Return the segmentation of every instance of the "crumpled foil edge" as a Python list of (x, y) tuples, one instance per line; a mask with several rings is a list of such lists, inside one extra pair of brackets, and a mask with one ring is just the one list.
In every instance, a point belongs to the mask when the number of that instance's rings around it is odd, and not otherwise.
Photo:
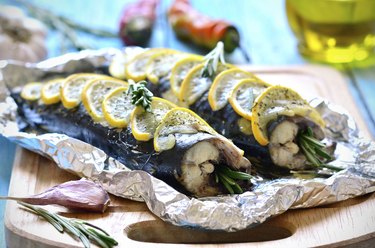
[(28, 81), (39, 79), (47, 74), (72, 73), (80, 71), (91, 71), (98, 67), (107, 66), (110, 60), (122, 51), (114, 49), (104, 49), (93, 51), (89, 50), (70, 54), (44, 61), (35, 65), (8, 61), (0, 61), (0, 134), (23, 147), (52, 159), (61, 168), (82, 177), (88, 178), (101, 184), (108, 192), (118, 196), (138, 201), (144, 201), (152, 213), (164, 220), (175, 225), (193, 227), (201, 229), (222, 230), (231, 232), (241, 230), (261, 223), (269, 218), (280, 214), (290, 209), (312, 207), (336, 202), (375, 191), (375, 144), (361, 136), (352, 118), (342, 109), (321, 99), (317, 99), (311, 103), (322, 113), (330, 129), (326, 130), (329, 137), (338, 142), (336, 166), (343, 166), (348, 168), (327, 179), (319, 178), (306, 180), (300, 179), (278, 179), (261, 184), (252, 191), (238, 195), (210, 197), (197, 199), (189, 197), (178, 192), (162, 181), (142, 171), (131, 171), (122, 164), (107, 155), (101, 150), (79, 140), (60, 134), (52, 133), (40, 135), (31, 134), (19, 131), (15, 120), (17, 107), (10, 96), (6, 85), (13, 87)]

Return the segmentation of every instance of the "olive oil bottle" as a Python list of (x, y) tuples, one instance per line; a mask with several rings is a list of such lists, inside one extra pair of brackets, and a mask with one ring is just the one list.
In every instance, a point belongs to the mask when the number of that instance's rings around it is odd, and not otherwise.
[(317, 61), (335, 64), (340, 63), (348, 63), (354, 66), (367, 66), (375, 63), (375, 0), (286, 0), (286, 8), (288, 20), (291, 28), (298, 40), (298, 48), (301, 54), (310, 59)]

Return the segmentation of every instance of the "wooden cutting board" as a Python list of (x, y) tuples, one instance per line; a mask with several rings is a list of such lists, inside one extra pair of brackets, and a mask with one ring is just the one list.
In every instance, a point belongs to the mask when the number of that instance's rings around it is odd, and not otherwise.
[[(119, 247), (163, 247), (167, 245), (183, 244), (187, 247), (246, 247), (250, 246), (259, 247), (288, 247), (335, 246), (351, 245), (356, 248), (359, 244), (370, 248), (375, 240), (375, 193), (318, 208), (291, 210), (264, 223), (254, 228), (234, 233), (200, 231), (173, 226), (160, 220), (149, 211), (144, 203), (136, 202), (111, 196), (111, 206), (105, 214), (73, 213), (61, 208), (51, 207), (51, 210), (59, 211), (63, 216), (85, 219), (103, 228), (119, 241)], [(260, 68), (248, 67), (249, 70), (255, 72), (266, 81), (291, 86), (301, 93), (304, 97), (320, 96), (345, 107), (353, 116), (366, 136), (370, 137), (369, 132), (354, 103), (343, 77), (337, 72), (328, 68), (319, 66), (301, 66), (282, 68)], [(32, 214), (18, 207), (14, 201), (8, 201), (5, 213), (5, 233), (8, 247), (82, 247), (80, 243), (66, 234), (61, 234), (43, 220)], [(39, 193), (52, 186), (70, 180), (78, 178), (58, 168), (53, 162), (34, 153), (18, 148), (14, 164), (9, 191), (9, 195), (16, 196), (22, 196)]]

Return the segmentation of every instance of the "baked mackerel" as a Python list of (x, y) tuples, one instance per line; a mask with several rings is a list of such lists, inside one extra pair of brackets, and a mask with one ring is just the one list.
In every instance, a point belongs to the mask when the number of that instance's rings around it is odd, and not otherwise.
[[(227, 192), (225, 188), (215, 180), (216, 166), (225, 167), (246, 172), (250, 172), (250, 162), (243, 155), (241, 150), (236, 147), (233, 143), (222, 136), (202, 132), (192, 133), (175, 133), (176, 143), (173, 148), (159, 153), (155, 152), (152, 141), (142, 142), (135, 140), (129, 127), (121, 129), (112, 128), (102, 123), (94, 122), (82, 104), (75, 108), (67, 109), (60, 103), (46, 105), (38, 101), (29, 101), (22, 98), (19, 93), (13, 92), (13, 96), (18, 106), (18, 121), (21, 128), (26, 131), (36, 131), (40, 133), (61, 133), (83, 141), (101, 149), (110, 156), (116, 159), (132, 170), (143, 170), (164, 181), (181, 192), (198, 197), (205, 196), (211, 196)], [(241, 187), (245, 190), (251, 186), (249, 181), (240, 181)]]
[[(289, 173), (290, 170), (307, 170), (318, 166), (308, 159), (301, 146), (300, 141), (300, 134), (304, 132), (308, 129), (311, 130), (311, 135), (314, 140), (318, 142), (325, 138), (323, 127), (309, 116), (312, 109), (307, 102), (298, 96), (298, 102), (294, 99), (286, 99), (282, 107), (282, 111), (276, 113), (266, 126), (269, 142), (265, 145), (258, 142), (252, 132), (251, 121), (243, 119), (228, 102), (221, 110), (213, 111), (208, 100), (208, 91), (206, 91), (193, 103), (186, 107), (197, 113), (222, 135), (231, 140), (240, 148), (244, 150), (246, 157), (255, 162), (254, 165), (258, 165), (259, 171), (264, 171), (263, 175), (271, 175), (270, 170), (278, 170), (281, 174)], [(169, 74), (159, 80), (158, 84), (150, 83), (146, 86), (157, 96), (160, 96), (168, 99), (178, 104), (184, 104), (184, 102), (179, 102), (178, 98), (171, 92), (169, 78)], [(307, 108), (299, 114), (290, 114), (293, 110), (285, 110), (290, 105), (297, 105), (297, 103), (301, 105), (296, 108), (305, 107)], [(331, 160), (334, 149), (334, 145), (327, 150), (332, 154), (322, 151), (326, 154), (324, 161)], [(248, 132), (244, 132), (242, 128), (242, 123), (248, 124)], [(287, 88), (281, 87), (280, 92), (288, 91)], [(205, 81), (209, 80), (214, 81), (210, 78), (201, 78)], [(288, 90), (295, 95), (299, 95), (290, 89)], [(278, 101), (277, 96), (270, 100)], [(254, 76), (254, 80), (261, 80)], [(275, 108), (271, 106), (267, 108)]]

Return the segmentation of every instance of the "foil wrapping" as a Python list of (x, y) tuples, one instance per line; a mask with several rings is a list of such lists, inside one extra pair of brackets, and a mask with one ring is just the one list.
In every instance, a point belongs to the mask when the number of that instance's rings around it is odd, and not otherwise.
[(82, 51), (47, 60), (37, 64), (28, 64), (12, 61), (0, 61), (0, 134), (23, 147), (50, 158), (61, 168), (82, 177), (88, 178), (101, 184), (108, 192), (121, 197), (145, 202), (151, 212), (162, 219), (175, 225), (192, 227), (201, 229), (222, 230), (231, 232), (241, 230), (263, 222), (269, 218), (280, 214), (290, 209), (311, 207), (340, 201), (375, 191), (375, 143), (362, 137), (351, 117), (342, 109), (323, 100), (315, 99), (312, 103), (323, 116), (329, 127), (326, 131), (327, 137), (338, 143), (335, 155), (337, 159), (331, 164), (347, 168), (328, 178), (298, 179), (283, 178), (261, 183), (252, 191), (238, 195), (201, 198), (192, 198), (178, 192), (165, 183), (142, 171), (131, 171), (124, 165), (107, 155), (101, 150), (79, 140), (61, 134), (53, 133), (39, 135), (19, 131), (16, 120), (17, 106), (9, 94), (11, 89), (28, 82), (41, 80), (53, 76), (63, 76), (78, 72), (90, 72), (95, 71), (99, 68), (107, 68), (112, 58), (122, 51), (114, 49), (105, 49), (93, 51)]

